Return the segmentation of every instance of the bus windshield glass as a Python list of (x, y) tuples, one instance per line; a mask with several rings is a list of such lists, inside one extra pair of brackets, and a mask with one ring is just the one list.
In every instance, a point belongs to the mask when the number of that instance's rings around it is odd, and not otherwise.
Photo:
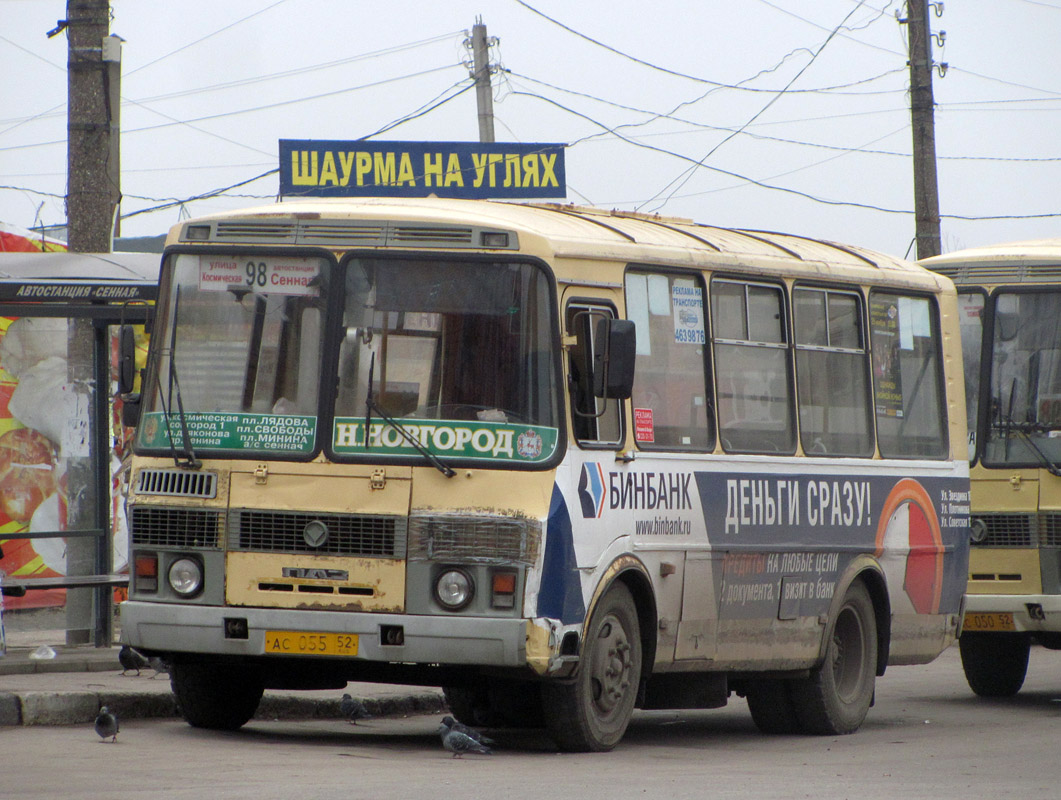
[(995, 314), (994, 336), (991, 345), (991, 403), (984, 455), (985, 463), (1051, 467), (1061, 464), (1061, 349), (1056, 345), (1061, 339), (1061, 292), (1053, 290), (1002, 292), (994, 296)]
[(342, 341), (340, 345), (337, 404), (332, 442), (335, 455), (414, 456), (418, 451), (412, 440), (442, 459), (465, 458), (528, 464), (548, 462), (558, 450), (558, 357), (552, 333), (557, 326), (548, 277), (542, 269), (532, 264), (408, 259), (355, 259), (347, 262)]
[(308, 457), (315, 450), (320, 368), (323, 346), (325, 289), (332, 265), (316, 257), (183, 254), (169, 257), (173, 278), (154, 336), (160, 337), (156, 389), (144, 400), (144, 424), (140, 425), (138, 443), (141, 448), (174, 450), (186, 454), (206, 450)]

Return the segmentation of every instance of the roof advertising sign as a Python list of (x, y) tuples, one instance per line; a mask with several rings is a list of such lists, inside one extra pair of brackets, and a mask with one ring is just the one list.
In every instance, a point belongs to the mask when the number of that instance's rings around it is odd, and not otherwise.
[(567, 195), (563, 144), (547, 143), (388, 142), (368, 141), (283, 140), (279, 142), (280, 195), (287, 197), (422, 197), (431, 195), (456, 198), (497, 199), (562, 198)]

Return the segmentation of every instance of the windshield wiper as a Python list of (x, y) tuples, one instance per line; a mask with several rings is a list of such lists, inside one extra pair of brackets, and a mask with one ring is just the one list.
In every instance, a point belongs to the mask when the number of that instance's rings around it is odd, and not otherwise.
[[(1027, 422), (1019, 423), (1012, 419), (1012, 409), (1015, 390), (1015, 385), (1011, 390), (1009, 410), (1005, 415), (1001, 414), (1001, 401), (997, 398), (993, 400), (997, 409), (999, 409), (997, 429), (1002, 432), (1007, 433), (1011, 431), (1015, 432), (1018, 438), (1026, 444), (1036, 457), (1042, 466), (1055, 476), (1061, 477), (1061, 467), (1047, 456), (1040, 446), (1028, 435), (1032, 432), (1047, 432), (1053, 430), (1058, 430), (1058, 427), (1036, 422)], [(1006, 456), (1008, 461), (1008, 442)]]
[(454, 477), (457, 473), (428, 449), (399, 422), (388, 415), (373, 398), (375, 351), (371, 353), (368, 381), (368, 387), (365, 405), (366, 405), (364, 442), (366, 451), (370, 449), (369, 425), (373, 411), (386, 423), (399, 432), (407, 442), (423, 456), (433, 466), (448, 478)]
[(167, 438), (176, 467), (197, 470), (202, 467), (202, 462), (197, 459), (191, 442), (184, 410), (175, 361), (176, 329), (181, 287), (177, 286), (172, 318), (171, 338), (169, 352), (168, 391), (175, 391), (177, 408), (182, 434), (182, 449), (185, 460), (180, 461), (173, 439), (170, 427), (170, 419), (171, 415), (163, 396), (163, 392), (159, 391), (159, 398), (165, 419)]

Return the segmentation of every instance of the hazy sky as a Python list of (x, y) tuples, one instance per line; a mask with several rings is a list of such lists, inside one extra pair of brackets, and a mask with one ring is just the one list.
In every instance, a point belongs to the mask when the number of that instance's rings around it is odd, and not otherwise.
[[(497, 141), (566, 142), (567, 202), (654, 212), (716, 225), (783, 231), (851, 243), (906, 256), (914, 235), (910, 117), (905, 26), (896, 21), (906, 2), (879, 0), (651, 0), (391, 0), (385, 3), (354, 0), (113, 0), (112, 32), (124, 38), (121, 118), (123, 236), (160, 234), (182, 218), (256, 204), (277, 194), (275, 173), (205, 200), (188, 200), (256, 177), (277, 167), (277, 141), (282, 138), (477, 141), (476, 93), (469, 86), (467, 37), (478, 16), (498, 42), (491, 49)], [(1061, 0), (947, 0), (943, 15), (930, 14), (932, 31), (947, 33), (933, 60), (950, 64), (944, 78), (934, 74), (936, 136), (943, 250), (1061, 234)], [(65, 0), (0, 0), (0, 221), (22, 226), (64, 223), (67, 35), (45, 36), (66, 14)], [(422, 114), (375, 137), (376, 132), (425, 109)], [(186, 204), (136, 214), (181, 199)]]

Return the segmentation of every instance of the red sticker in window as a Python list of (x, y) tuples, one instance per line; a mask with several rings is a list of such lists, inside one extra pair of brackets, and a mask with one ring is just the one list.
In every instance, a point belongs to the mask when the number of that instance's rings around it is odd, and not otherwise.
[(654, 442), (654, 434), (653, 413), (652, 409), (634, 408), (635, 440), (639, 442)]

